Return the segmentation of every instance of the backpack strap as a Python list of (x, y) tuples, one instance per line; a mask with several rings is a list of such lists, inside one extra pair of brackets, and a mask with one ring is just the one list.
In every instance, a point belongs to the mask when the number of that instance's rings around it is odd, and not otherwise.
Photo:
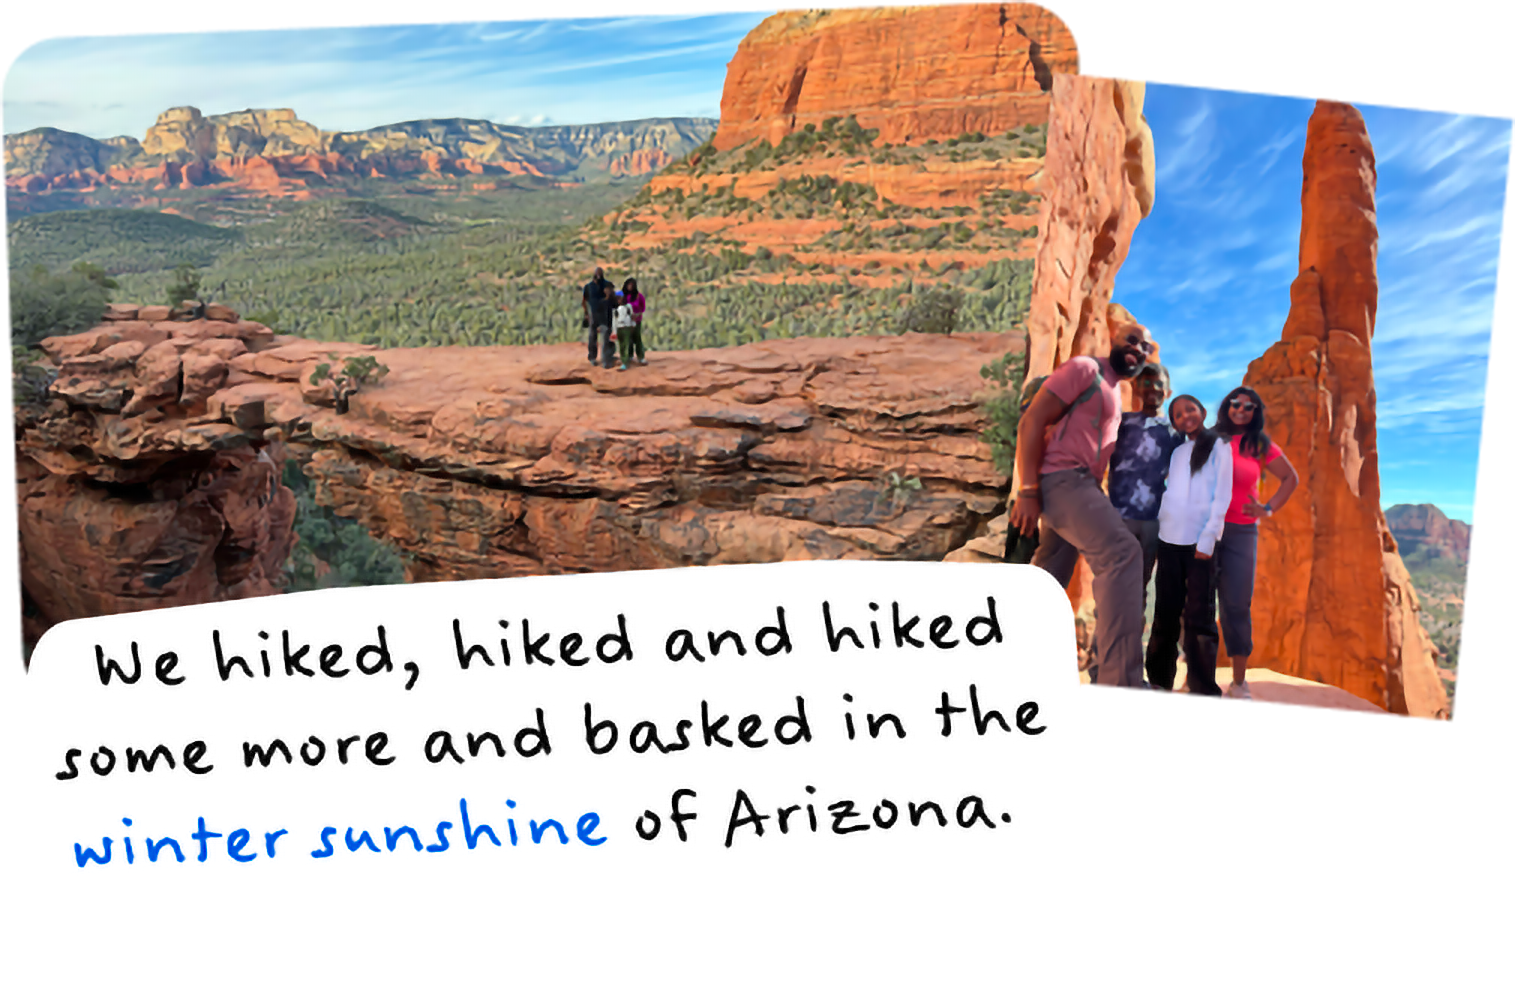
[(1069, 405), (1062, 416), (1063, 424), (1058, 436), (1060, 440), (1065, 434), (1074, 408), (1085, 402), (1098, 393), (1102, 376), (1101, 372), (1097, 368), (1095, 377), (1089, 386), (1075, 399)]

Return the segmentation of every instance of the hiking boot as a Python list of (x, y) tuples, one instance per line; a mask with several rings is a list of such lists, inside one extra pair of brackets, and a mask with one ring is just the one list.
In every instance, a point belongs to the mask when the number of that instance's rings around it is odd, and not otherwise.
[(628, 366), (624, 363), (619, 364), (619, 371), (628, 371)]
[(1245, 681), (1238, 683), (1232, 683), (1225, 692), (1225, 696), (1235, 699), (1251, 699), (1252, 697), (1249, 686)]

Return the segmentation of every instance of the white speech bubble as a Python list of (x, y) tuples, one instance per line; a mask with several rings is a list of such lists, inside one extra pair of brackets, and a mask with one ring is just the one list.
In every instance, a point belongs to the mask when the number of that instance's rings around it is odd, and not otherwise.
[[(36, 647), (26, 684), (42, 880), (60, 908), (81, 922), (330, 922), (593, 914), (907, 873), (1049, 864), (1076, 850), (1089, 824), (1088, 750), (1068, 594), (1034, 567), (923, 562), (788, 562), (335, 590), (81, 620), (53, 627)], [(473, 652), (466, 670), (459, 664), (458, 635)], [(956, 709), (943, 735), (942, 693)], [(528, 657), (526, 635), (553, 664)], [(717, 728), (708, 741), (700, 705)], [(909, 639), (895, 635), (895, 607)], [(296, 668), (285, 665), (285, 632)]]

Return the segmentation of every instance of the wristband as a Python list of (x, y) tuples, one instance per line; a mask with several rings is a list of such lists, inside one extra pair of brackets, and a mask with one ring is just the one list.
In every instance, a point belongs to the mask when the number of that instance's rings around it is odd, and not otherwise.
[(1017, 495), (1020, 497), (1034, 497), (1040, 500), (1041, 492), (1040, 488), (1022, 488)]

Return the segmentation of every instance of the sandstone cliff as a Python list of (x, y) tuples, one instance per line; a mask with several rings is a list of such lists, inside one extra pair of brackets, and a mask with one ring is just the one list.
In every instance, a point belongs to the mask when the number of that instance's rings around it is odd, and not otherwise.
[(1044, 152), (1052, 73), (1077, 71), (1077, 53), (1071, 35), (1055, 16), (1032, 4), (972, 4), (953, 6), (786, 12), (773, 15), (749, 32), (729, 65), (723, 91), (721, 124), (710, 144), (655, 175), (641, 195), (607, 217), (617, 247), (629, 250), (678, 248), (692, 239), (712, 239), (788, 257), (802, 265), (846, 269), (871, 286), (887, 285), (905, 270), (931, 280), (946, 271), (1029, 257), (1039, 221), (1036, 185)]
[(1392, 712), (1446, 717), (1447, 699), (1435, 669), (1434, 652), (1418, 618), (1419, 604), (1380, 506), (1371, 346), (1377, 300), (1376, 165), (1362, 114), (1348, 104), (1319, 102), (1309, 122), (1303, 164), (1300, 271), (1291, 288), (1291, 308), (1279, 342), (1250, 365), (1244, 382), (1258, 391), (1267, 408), (1267, 429), (1300, 473), (1300, 488), (1271, 524), (1260, 527), (1257, 589), (1253, 609), (1256, 664), (1339, 687)]
[(276, 338), (260, 325), (234, 319), (173, 322), (123, 307), (100, 329), (43, 342), (58, 372), (48, 401), (19, 427), (23, 581), (33, 615), (28, 632), (73, 616), (272, 592), (289, 548), (291, 498), (272, 472), (287, 450), (306, 464), (318, 501), (360, 521), (407, 553), (409, 580), (435, 580), (814, 558), (939, 559), (974, 535), (1002, 506), (998, 477), (980, 439), (979, 368), (1019, 340), (999, 334), (784, 340), (690, 353), (651, 353), (649, 365), (623, 373), (589, 368), (580, 345), (389, 350), (378, 354), (391, 372), (339, 416), (309, 378), (315, 364), (373, 348)]
[(1385, 513), (1385, 517), (1403, 557), (1407, 559), (1417, 558), (1428, 562), (1441, 561), (1463, 565), (1467, 565), (1472, 529), (1465, 522), (1447, 518), (1438, 507), (1428, 504), (1413, 505), (1401, 504), (1389, 508)]
[(729, 66), (715, 148), (725, 151), (759, 138), (777, 146), (787, 134), (835, 116), (855, 115), (862, 128), (877, 128), (884, 142), (914, 144), (975, 131), (991, 133), (1045, 120), (1052, 73), (1077, 73), (1077, 51), (1070, 33), (1057, 17), (1039, 6), (1019, 3), (782, 12), (767, 19), (743, 39)]
[[(1069, 75), (1053, 76), (1045, 167), (1039, 179), (1043, 205), (1028, 323), (1027, 381), (1047, 374), (1075, 355), (1107, 355), (1110, 347), (1109, 325), (1136, 320), (1125, 308), (1111, 301), (1116, 275), (1127, 254), (1136, 225), (1152, 208), (1155, 192), (1155, 161), (1151, 131), (1142, 114), (1144, 84)], [(1087, 651), (1093, 628), (1092, 574), (1082, 561), (1068, 589), (1078, 623), (1081, 653)], [(951, 556), (958, 561), (992, 561), (1002, 555), (1006, 517), (992, 521), (990, 533)], [(1137, 408), (1126, 388), (1127, 409)]]
[(1036, 273), (1028, 320), (1029, 356), (1028, 379), (1048, 373), (1074, 355), (1105, 355), (1109, 349), (1110, 305), (1117, 273), (1128, 252), (1137, 223), (1152, 210), (1155, 194), (1155, 155), (1151, 131), (1142, 114), (1144, 83), (1074, 76), (1056, 76), (1041, 192), (1045, 203), (1041, 236), (1036, 249)]
[(112, 308), (112, 314), (124, 318), (82, 335), (46, 340), (58, 373), (47, 398), (17, 398), (17, 485), (25, 634), (33, 639), (53, 623), (71, 618), (270, 594), (283, 587), (283, 569), (293, 544), (294, 496), (278, 482), (285, 451), (282, 446), (253, 440), (235, 425), (203, 416), (207, 401), (226, 381), (231, 360), (277, 341), (269, 330), (218, 310), (231, 321), (169, 322), (167, 307), (142, 309), (157, 321), (139, 320), (136, 308)]

